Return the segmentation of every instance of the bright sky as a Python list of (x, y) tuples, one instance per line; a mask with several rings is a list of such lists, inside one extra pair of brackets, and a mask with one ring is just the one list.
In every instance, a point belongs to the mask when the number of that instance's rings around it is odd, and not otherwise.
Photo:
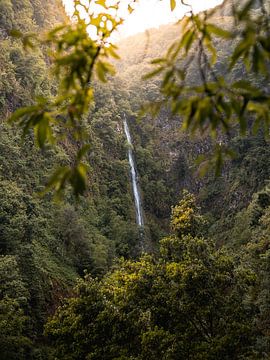
[[(188, 7), (182, 5), (180, 0), (175, 0), (178, 4), (172, 13), (170, 9), (170, 0), (139, 0), (139, 2), (136, 6), (135, 11), (131, 15), (125, 14), (120, 14), (126, 19), (124, 24), (119, 31), (120, 33), (120, 37), (125, 37), (136, 33), (145, 31), (147, 29), (160, 26), (160, 25), (174, 22), (183, 16), (188, 9)], [(186, 3), (190, 4), (193, 8), (194, 12), (198, 12), (215, 6), (223, 2), (223, 0), (185, 0)], [(62, 0), (69, 14), (72, 14), (73, 0)]]

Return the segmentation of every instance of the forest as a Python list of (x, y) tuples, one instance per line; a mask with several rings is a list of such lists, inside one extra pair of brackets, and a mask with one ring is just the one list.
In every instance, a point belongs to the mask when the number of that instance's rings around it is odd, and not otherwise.
[[(270, 358), (270, 144), (269, 139), (270, 109), (270, 6), (267, 0), (225, 0), (221, 5), (197, 14), (188, 6), (187, 16), (175, 24), (162, 25), (120, 40), (115, 45), (110, 36), (124, 21), (115, 15), (122, 1), (91, 0), (103, 9), (99, 15), (90, 15), (91, 1), (76, 0), (73, 19), (67, 15), (61, 0), (0, 0), (0, 305), (0, 360), (262, 360)], [(137, 0), (126, 0), (128, 13), (133, 13)], [(90, 38), (88, 25), (96, 28), (97, 37)], [(171, 0), (166, 5), (173, 11), (178, 2)], [(81, 8), (90, 14), (87, 18), (81, 16)]]

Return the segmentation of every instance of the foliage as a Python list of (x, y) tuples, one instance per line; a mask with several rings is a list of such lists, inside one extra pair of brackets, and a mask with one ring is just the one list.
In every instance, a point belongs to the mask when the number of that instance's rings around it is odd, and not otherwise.
[[(65, 200), (60, 203), (54, 203), (50, 194), (46, 194), (41, 200), (39, 195), (44, 189), (44, 185), (48, 181), (46, 174), (55, 170), (59, 166), (67, 168), (76, 162), (76, 155), (80, 148), (72, 136), (70, 127), (67, 140), (62, 137), (61, 128), (57, 129), (60, 141), (57, 146), (50, 146), (46, 143), (40, 152), (35, 145), (39, 139), (34, 136), (40, 134), (42, 141), (42, 130), (34, 134), (30, 128), (22, 143), (21, 137), (22, 132), (7, 125), (6, 117), (21, 106), (34, 106), (34, 97), (39, 96), (41, 109), (44, 104), (43, 98), (51, 99), (55, 95), (56, 83), (50, 73), (47, 48), (43, 45), (32, 52), (25, 52), (21, 40), (10, 36), (4, 29), (2, 24), (4, 13), (8, 16), (7, 20), (10, 24), (8, 30), (16, 28), (28, 36), (37, 31), (41, 36), (55, 26), (56, 22), (63, 21), (63, 10), (56, 0), (46, 1), (15, 1), (0, 3), (6, 10), (0, 13), (0, 65), (1, 71), (0, 100), (2, 117), (0, 122), (0, 251), (1, 291), (5, 292), (1, 310), (1, 335), (1, 352), (6, 358), (35, 359), (48, 358), (42, 339), (43, 325), (47, 318), (70, 291), (77, 277), (83, 275), (86, 270), (99, 277), (108, 270), (115, 256), (122, 255), (133, 258), (137, 253), (134, 244), (139, 235), (134, 219), (132, 200), (132, 191), (129, 184), (125, 142), (119, 128), (119, 105), (117, 101), (123, 96), (114, 93), (112, 87), (106, 85), (106, 92), (111, 99), (110, 103), (103, 99), (104, 86), (96, 86), (95, 101), (91, 109), (92, 127), (84, 117), (85, 126), (91, 139), (91, 154), (87, 159), (90, 163), (93, 175), (91, 179), (91, 192), (78, 202), (70, 193), (66, 192)], [(5, 325), (10, 316), (14, 321), (5, 329)], [(32, 36), (28, 40), (35, 41)]]
[(9, 298), (5, 298), (0, 300), (0, 330), (1, 328), (0, 344), (1, 356), (6, 359), (17, 360), (21, 359), (26, 356), (30, 349), (32, 345), (30, 339), (25, 336), (25, 324), (27, 319), (24, 315), (22, 310), (19, 305), (15, 300)]
[(269, 223), (269, 188), (268, 185), (253, 196), (251, 203), (245, 210), (238, 214), (238, 218), (231, 232), (231, 246), (235, 248), (241, 248), (238, 251), (242, 257), (244, 262), (257, 274), (257, 283), (253, 293), (253, 302), (258, 306), (259, 310), (255, 318), (257, 327), (261, 333), (257, 340), (257, 344), (256, 348), (263, 354), (269, 354), (270, 345), (269, 340), (269, 301), (270, 297), (269, 288), (269, 236), (270, 232)]
[[(225, 1), (221, 6), (207, 12), (195, 14), (190, 6), (187, 11), (188, 15), (180, 23), (182, 27), (181, 36), (169, 48), (165, 57), (153, 60), (152, 64), (157, 68), (146, 77), (162, 74), (161, 92), (164, 97), (163, 103), (169, 103), (173, 114), (183, 116), (183, 128), (192, 132), (210, 133), (216, 141), (216, 149), (214, 155), (214, 162), (216, 166), (216, 172), (220, 173), (224, 157), (233, 155), (230, 149), (220, 139), (220, 132), (230, 134), (237, 124), (240, 134), (246, 134), (249, 126), (247, 120), (252, 119), (252, 126), (255, 133), (260, 126), (268, 133), (269, 122), (268, 115), (269, 93), (267, 87), (258, 86), (249, 78), (253, 76), (259, 77), (262, 83), (266, 84), (269, 76), (268, 69), (269, 49), (267, 44), (269, 31), (268, 17), (269, 17), (267, 1), (242, 1), (235, 7), (231, 1)], [(216, 43), (217, 37), (230, 42), (231, 50), (227, 56), (227, 73), (233, 71), (242, 61), (247, 72), (252, 74), (248, 79), (238, 79), (234, 82), (218, 73), (216, 65), (218, 57)], [(218, 27), (213, 21), (217, 12), (222, 14), (222, 10), (230, 12), (232, 16), (227, 28)], [(195, 62), (199, 65), (195, 68), (199, 78), (196, 84), (190, 84), (187, 80), (188, 69), (193, 66)], [(211, 159), (204, 167), (212, 163)]]
[[(83, 193), (86, 187), (86, 176), (89, 171), (87, 164), (81, 160), (90, 149), (84, 128), (84, 115), (88, 114), (89, 108), (93, 101), (93, 87), (92, 83), (94, 75), (102, 82), (107, 82), (107, 76), (114, 73), (113, 66), (106, 60), (110, 58), (118, 58), (110, 38), (112, 34), (124, 20), (118, 16), (120, 6), (117, 0), (108, 6), (105, 1), (94, 2), (103, 10), (99, 13), (91, 15), (91, 0), (88, 5), (79, 1), (75, 1), (74, 22), (61, 25), (48, 32), (44, 39), (39, 39), (36, 34), (24, 33), (14, 29), (10, 34), (21, 39), (25, 48), (34, 48), (38, 46), (48, 46), (51, 60), (58, 85), (56, 96), (44, 97), (38, 97), (35, 105), (19, 108), (10, 116), (10, 122), (16, 122), (23, 130), (26, 135), (32, 128), (38, 146), (42, 148), (47, 144), (54, 144), (56, 139), (62, 141), (63, 137), (72, 136), (75, 141), (79, 139), (84, 142), (78, 150), (74, 160), (72, 166), (59, 167), (51, 177), (47, 185), (47, 191), (53, 189), (58, 197), (68, 182), (71, 185), (76, 196)], [(88, 34), (91, 28), (97, 32), (93, 39)], [(80, 15), (80, 10), (84, 10), (87, 15), (83, 20)], [(130, 4), (126, 4), (129, 12), (134, 11)], [(110, 14), (112, 10), (116, 13), (115, 17)]]
[(0, 295), (0, 345), (1, 355), (6, 359), (22, 359), (29, 351), (32, 345), (30, 340), (26, 333), (27, 329), (27, 321), (29, 320), (25, 313), (27, 301), (29, 295), (21, 277), (16, 259), (14, 256), (0, 256), (0, 263), (1, 286)]
[[(166, 87), (175, 79), (172, 74), (165, 89), (160, 74), (142, 83), (140, 75), (151, 70), (150, 61), (160, 56), (171, 41), (179, 42), (179, 27), (164, 26), (145, 37), (141, 34), (122, 42), (119, 52), (123, 59), (117, 66), (118, 74), (114, 79), (98, 62), (100, 58), (106, 65), (115, 49), (97, 39), (89, 39), (83, 22), (68, 23), (54, 32), (56, 22), (63, 21), (62, 11), (54, 0), (43, 3), (38, 0), (6, 1), (0, 3), (0, 104), (2, 117), (0, 127), (0, 243), (2, 255), (0, 259), (1, 284), (0, 303), (1, 351), (7, 359), (48, 359), (50, 350), (44, 349), (43, 325), (65, 296), (70, 297), (47, 325), (49, 337), (60, 358), (115, 358), (130, 359), (183, 358), (206, 359), (227, 358), (264, 359), (269, 355), (269, 189), (262, 189), (269, 176), (269, 143), (261, 131), (253, 135), (255, 114), (251, 114), (250, 105), (267, 105), (256, 89), (267, 95), (268, 88), (264, 75), (248, 71), (240, 57), (229, 72), (227, 65), (245, 27), (250, 25), (249, 16), (255, 17), (253, 27), (259, 25), (261, 8), (254, 4), (232, 29), (233, 20), (239, 9), (233, 13), (229, 2), (207, 14), (193, 15), (200, 23), (185, 60), (175, 59), (175, 71), (182, 66), (185, 70), (184, 93), (174, 101), (193, 102), (198, 111), (191, 120), (193, 126), (203, 113), (207, 119), (202, 123), (204, 134), (214, 118), (207, 104), (224, 92), (222, 113), (236, 94), (241, 108), (244, 96), (248, 101), (242, 120), (242, 131), (246, 125), (247, 139), (240, 139), (237, 119), (232, 112), (229, 124), (230, 132), (224, 135), (218, 129), (212, 141), (208, 136), (191, 138), (179, 130), (179, 126), (187, 121), (180, 110), (172, 109), (176, 116), (172, 117), (170, 109), (164, 105), (156, 118), (137, 117), (141, 102), (147, 101), (163, 103), (165, 91), (178, 90)], [(134, 142), (134, 148), (146, 214), (145, 247), (155, 254), (157, 241), (167, 229), (171, 204), (177, 204), (179, 191), (186, 188), (196, 193), (196, 200), (208, 217), (215, 242), (201, 237), (207, 234), (204, 218), (200, 215), (193, 195), (187, 193), (172, 210), (172, 233), (160, 242), (160, 256), (148, 255), (137, 259), (142, 235), (136, 227), (122, 125), (123, 112), (129, 120)], [(224, 148), (232, 148), (238, 155), (223, 170), (218, 180), (211, 173), (203, 180), (191, 170), (196, 155), (213, 151), (216, 140)], [(68, 192), (61, 204), (53, 204), (49, 193), (41, 200), (36, 193), (42, 192), (45, 181), (61, 192), (68, 181), (80, 191), (85, 189), (85, 170), (90, 171), (89, 188), (79, 202)], [(203, 67), (206, 83), (202, 81), (196, 51), (201, 48), (199, 41), (205, 23), (206, 33), (203, 44), (208, 58), (214, 58), (214, 53), (206, 39), (210, 36), (218, 56), (215, 63)], [(25, 129), (25, 141), (21, 143), (21, 133), (8, 127), (4, 119), (15, 111), (13, 118)], [(77, 276), (82, 276), (86, 269), (91, 275), (80, 281), (74, 293), (70, 290)], [(61, 167), (50, 184), (43, 174), (54, 171), (53, 166)], [(221, 87), (214, 85), (213, 72), (225, 77)], [(188, 21), (186, 37), (190, 37), (194, 24)], [(118, 255), (125, 257), (107, 273)], [(93, 63), (91, 83), (86, 83), (90, 68)], [(94, 63), (93, 58), (101, 44), (102, 49)], [(75, 96), (86, 91), (89, 97)], [(244, 78), (252, 87), (238, 81)], [(186, 52), (187, 42), (178, 55)], [(32, 45), (36, 51), (24, 52)], [(202, 162), (199, 169), (204, 170), (206, 163)], [(218, 23), (222, 31), (212, 26)], [(35, 144), (43, 148), (39, 153)], [(211, 92), (206, 94), (205, 84)], [(232, 247), (234, 256), (228, 255)], [(229, 97), (228, 86), (233, 90)], [(219, 245), (226, 244), (227, 251)], [(104, 77), (110, 81), (103, 84)], [(186, 99), (189, 90), (192, 96)]]
[[(246, 134), (248, 127), (248, 119), (253, 119), (253, 128), (255, 132), (261, 125), (267, 133), (269, 120), (268, 115), (269, 96), (266, 88), (259, 87), (250, 80), (239, 80), (232, 82), (217, 73), (215, 68), (218, 56), (215, 44), (217, 38), (231, 42), (232, 50), (227, 59), (228, 71), (232, 73), (242, 61), (247, 71), (260, 78), (263, 83), (267, 82), (269, 49), (268, 38), (268, 8), (264, 1), (260, 0), (259, 6), (255, 0), (240, 3), (237, 7), (227, 0), (220, 6), (230, 13), (237, 26), (231, 21), (227, 29), (216, 26), (213, 22), (216, 11), (222, 11), (218, 8), (196, 15), (188, 4), (187, 15), (181, 22), (181, 35), (169, 48), (165, 57), (153, 60), (152, 64), (156, 67), (147, 77), (163, 74), (161, 86), (162, 101), (158, 103), (158, 109), (162, 103), (169, 103), (173, 114), (183, 116), (183, 128), (193, 133), (198, 130), (202, 133), (209, 132), (216, 141), (213, 159), (208, 162), (203, 159), (204, 164), (200, 172), (204, 172), (212, 163), (216, 164), (216, 174), (220, 173), (225, 156), (233, 156), (231, 149), (218, 138), (221, 130), (228, 134), (238, 123), (240, 134)], [(115, 1), (109, 5), (104, 1), (94, 1), (101, 9), (100, 13), (91, 15), (91, 1), (84, 3), (75, 0), (74, 23), (57, 27), (48, 33), (44, 41), (54, 50), (51, 55), (59, 85), (56, 97), (39, 100), (35, 106), (20, 109), (11, 116), (11, 121), (17, 121), (24, 130), (34, 129), (38, 145), (42, 148), (47, 142), (53, 143), (60, 126), (62, 135), (70, 128), (75, 139), (83, 139), (83, 114), (87, 113), (93, 98), (93, 89), (91, 82), (94, 73), (100, 81), (106, 81), (107, 75), (114, 72), (111, 64), (107, 61), (110, 57), (119, 58), (111, 41), (111, 35), (124, 21), (118, 14), (122, 3)], [(51, 178), (47, 188), (54, 188), (59, 194), (67, 183), (71, 184), (76, 195), (81, 194), (85, 189), (87, 169), (82, 160), (86, 148), (82, 145), (73, 166), (59, 168)], [(198, 63), (197, 72), (200, 79), (198, 84), (188, 84), (186, 80), (187, 69), (194, 65), (194, 61)], [(30, 34), (23, 35), (18, 31), (12, 34), (22, 38), (25, 47), (33, 47), (38, 39)], [(132, 4), (136, 1), (129, 1), (126, 6), (129, 12), (133, 11)], [(172, 12), (176, 5), (176, 1), (170, 1)], [(95, 34), (91, 38), (88, 34), (90, 27)], [(86, 14), (83, 20), (80, 15), (80, 9)], [(115, 16), (110, 14), (113, 9)]]
[[(57, 359), (154, 359), (162, 357), (164, 359), (205, 359), (239, 359), (252, 354), (252, 348), (254, 332), (252, 317), (254, 309), (247, 301), (249, 287), (254, 283), (254, 275), (248, 270), (238, 266), (225, 250), (216, 251), (211, 243), (202, 238), (194, 237), (189, 234), (184, 234), (163, 240), (161, 244), (161, 256), (157, 260), (148, 254), (135, 261), (122, 261), (101, 281), (94, 280), (89, 276), (80, 281), (76, 289), (77, 296), (66, 301), (46, 326), (46, 332), (56, 350), (55, 355)], [(163, 250), (173, 241), (171, 256), (167, 257), (168, 252)]]
[(171, 227), (174, 232), (180, 237), (187, 234), (191, 234), (193, 235), (199, 233), (204, 221), (201, 215), (198, 214), (195, 204), (195, 195), (191, 194), (184, 190), (183, 195), (183, 199), (179, 203), (179, 204), (172, 208), (171, 223)]

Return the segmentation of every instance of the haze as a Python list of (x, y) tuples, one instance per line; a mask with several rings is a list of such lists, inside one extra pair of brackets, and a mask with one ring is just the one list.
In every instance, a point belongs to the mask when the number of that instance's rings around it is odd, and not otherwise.
[[(180, 0), (178, 0), (178, 4), (172, 13), (170, 9), (170, 0), (140, 0), (136, 7), (135, 11), (130, 15), (123, 10), (122, 16), (126, 19), (124, 24), (119, 30), (119, 36), (124, 37), (132, 35), (136, 33), (142, 32), (150, 28), (158, 27), (163, 24), (174, 22), (183, 16), (188, 9), (189, 8), (181, 4)], [(224, 0), (190, 0), (186, 2), (193, 7), (194, 12), (198, 12), (210, 8), (222, 3)], [(73, 11), (73, 0), (63, 0), (67, 12), (70, 16)]]

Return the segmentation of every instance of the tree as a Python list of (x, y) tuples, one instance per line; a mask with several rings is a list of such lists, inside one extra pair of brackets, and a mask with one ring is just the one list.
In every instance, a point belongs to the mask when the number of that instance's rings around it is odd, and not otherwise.
[(144, 255), (137, 261), (122, 261), (107, 275), (101, 281), (95, 280), (88, 275), (84, 280), (80, 280), (76, 289), (76, 296), (68, 300), (49, 321), (46, 327), (46, 332), (55, 350), (56, 359), (155, 359), (159, 358), (171, 360), (175, 359), (228, 359), (255, 358), (253, 347), (255, 339), (254, 322), (254, 308), (249, 304), (248, 297), (249, 290), (255, 279), (254, 274), (242, 267), (223, 249), (216, 251), (211, 241), (200, 237), (193, 236), (186, 231), (161, 240), (160, 257), (156, 259), (149, 255)]
[(29, 354), (29, 350), (31, 349), (32, 343), (27, 334), (27, 327), (29, 319), (26, 315), (27, 299), (28, 301), (29, 294), (21, 277), (15, 256), (0, 256), (0, 276), (1, 280), (0, 301), (0, 351), (3, 358), (10, 360), (18, 360), (23, 358)]
[[(193, 133), (198, 132), (202, 134), (206, 132), (211, 135), (215, 143), (214, 157), (208, 161), (202, 158), (203, 165), (201, 169), (202, 172), (214, 162), (216, 166), (216, 173), (220, 172), (224, 156), (233, 156), (233, 152), (227, 145), (227, 139), (236, 129), (243, 136), (251, 127), (255, 133), (261, 128), (268, 134), (269, 121), (268, 116), (269, 90), (267, 83), (269, 75), (269, 7), (267, 2), (262, 0), (240, 1), (235, 5), (233, 1), (225, 0), (221, 6), (207, 12), (195, 14), (190, 6), (188, 16), (182, 22), (182, 35), (169, 49), (165, 57), (152, 61), (157, 68), (147, 76), (163, 74), (161, 89), (164, 99), (161, 103), (169, 104), (173, 114), (183, 116), (183, 128)], [(229, 44), (229, 52), (221, 54), (217, 52), (216, 42), (219, 38), (225, 48)], [(219, 57), (227, 57), (227, 64), (225, 71), (221, 72), (218, 65)], [(192, 82), (187, 77), (189, 67), (195, 70), (197, 77)], [(224, 17), (222, 29), (214, 23), (215, 17), (220, 18)], [(231, 76), (234, 72), (238, 72), (238, 76), (232, 80)], [(221, 136), (222, 132), (227, 136)]]
[(201, 215), (200, 215), (196, 206), (195, 197), (194, 195), (189, 193), (185, 190), (183, 192), (183, 197), (179, 204), (173, 207), (172, 206), (171, 223), (171, 227), (174, 232), (180, 237), (187, 234), (191, 234), (193, 235), (198, 234), (202, 231), (203, 225), (205, 221)]
[(0, 230), (0, 247), (1, 253), (14, 254), (16, 247), (18, 247), (20, 243), (25, 242), (29, 242), (29, 239), (27, 235), (27, 230), (29, 223), (27, 213), (27, 207), (24, 200), (24, 196), (22, 191), (18, 188), (16, 183), (5, 181), (0, 181), (0, 194), (1, 198), (0, 215), (1, 219)]
[[(202, 158), (201, 173), (214, 164), (219, 174), (225, 156), (233, 156), (233, 152), (227, 147), (226, 136), (221, 137), (221, 133), (228, 135), (236, 129), (244, 135), (252, 122), (253, 131), (263, 127), (267, 134), (269, 121), (269, 93), (267, 85), (269, 74), (268, 58), (270, 53), (269, 40), (269, 8), (264, 0), (241, 1), (236, 5), (229, 0), (225, 0), (222, 6), (196, 15), (190, 6), (181, 1), (187, 8), (187, 16), (180, 22), (181, 28), (179, 38), (169, 49), (165, 57), (157, 59), (152, 62), (155, 68), (147, 77), (162, 75), (161, 92), (163, 99), (155, 105), (151, 104), (152, 109), (159, 110), (162, 105), (169, 104), (173, 113), (183, 118), (183, 128), (191, 132), (210, 133), (214, 141), (214, 157), (209, 160)], [(97, 1), (102, 10), (99, 14), (89, 15), (86, 21), (81, 19), (79, 10), (83, 8), (86, 13), (91, 14), (91, 0), (88, 4), (75, 0), (74, 23), (57, 27), (48, 33), (43, 41), (32, 34), (24, 34), (13, 30), (13, 35), (21, 38), (25, 47), (31, 47), (44, 42), (54, 49), (51, 59), (59, 85), (57, 95), (49, 99), (39, 99), (35, 105), (17, 110), (11, 117), (11, 121), (16, 122), (27, 132), (34, 128), (38, 146), (44, 147), (46, 143), (54, 143), (58, 136), (59, 127), (67, 136), (71, 127), (73, 137), (82, 141), (76, 157), (72, 161), (72, 166), (65, 166), (57, 170), (48, 183), (48, 189), (54, 189), (58, 195), (69, 182), (77, 195), (82, 193), (86, 186), (87, 167), (83, 159), (89, 149), (84, 133), (84, 117), (93, 101), (93, 78), (105, 82), (114, 71), (109, 59), (118, 57), (115, 46), (111, 43), (111, 35), (125, 19), (117, 16), (122, 3), (116, 0), (109, 5), (104, 1)], [(229, 74), (239, 70), (242, 76), (246, 70), (249, 75), (232, 82), (229, 76), (220, 76), (218, 68), (218, 57), (215, 44), (217, 39), (228, 43), (231, 49), (226, 56), (228, 66), (225, 72)], [(197, 74), (195, 83), (190, 84), (186, 76), (188, 67), (194, 67)], [(219, 27), (214, 23), (215, 15), (224, 15), (230, 19), (224, 22), (224, 28)], [(136, 0), (126, 2), (129, 13), (133, 11), (133, 4)], [(90, 25), (96, 34), (92, 39), (87, 33)], [(173, 12), (177, 2), (173, 0), (169, 3)], [(256, 82), (256, 78), (260, 80), (260, 85)], [(111, 16), (113, 10), (117, 15)]]

